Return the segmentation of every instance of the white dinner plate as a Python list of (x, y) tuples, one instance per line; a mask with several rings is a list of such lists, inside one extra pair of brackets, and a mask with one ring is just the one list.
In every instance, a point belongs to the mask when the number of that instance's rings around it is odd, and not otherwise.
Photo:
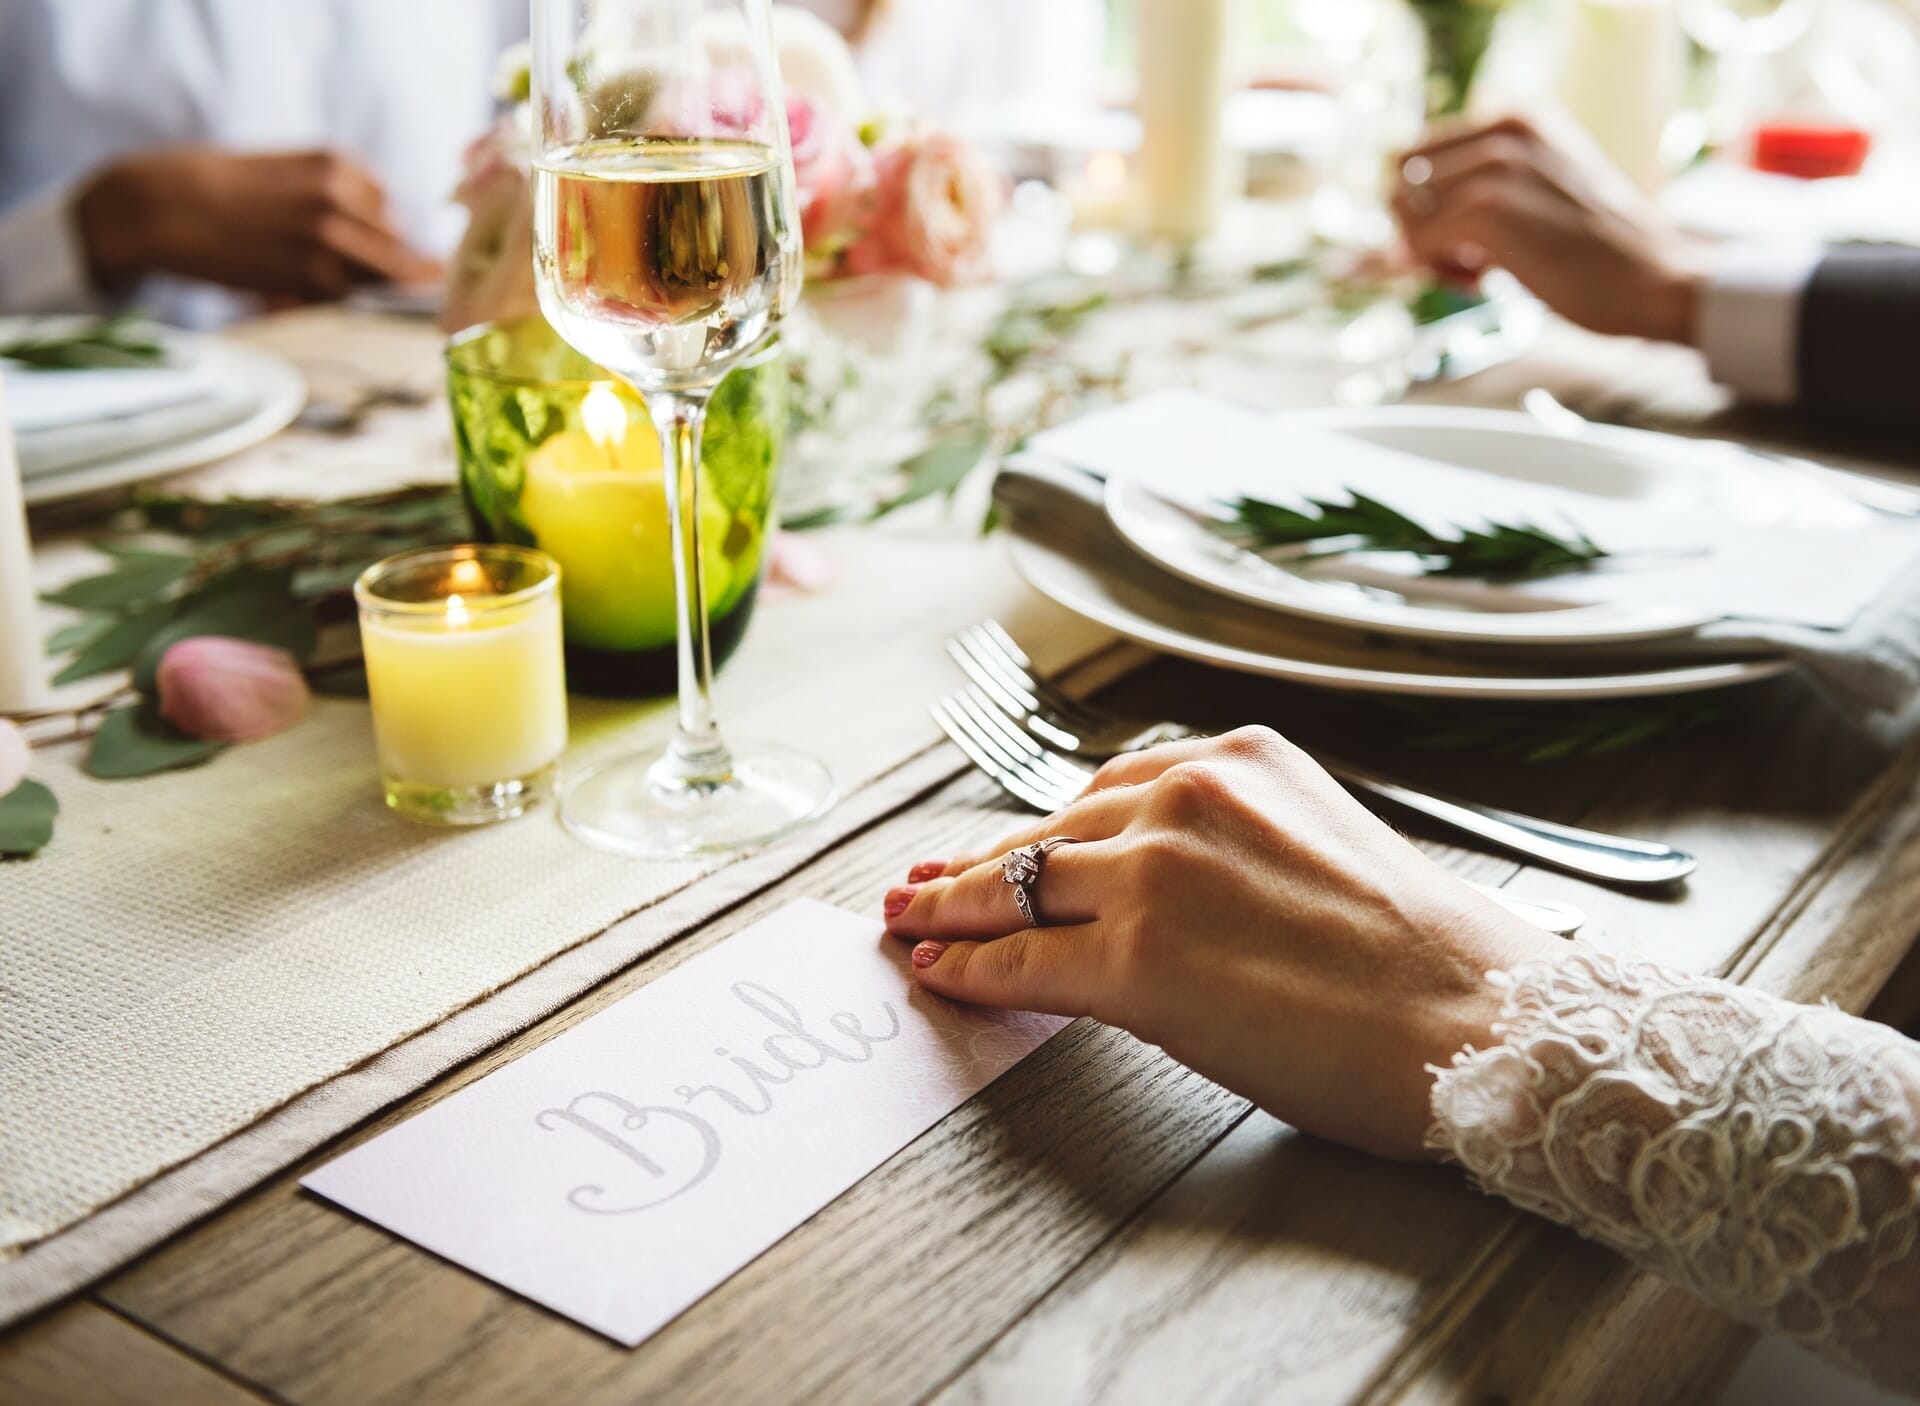
[(242, 393), (253, 406), (243, 418), (208, 432), (28, 479), (22, 486), (26, 504), (35, 506), (118, 488), (213, 463), (261, 443), (292, 423), (306, 403), (307, 386), (299, 371), (285, 359), (244, 345), (209, 336), (168, 330), (161, 334), (172, 357), (212, 376), (225, 391)]
[(1433, 652), (1412, 641), (1381, 646), (1223, 599), (1144, 565), (1124, 575), (1100, 569), (1093, 554), (1070, 549), (1051, 533), (1049, 542), (1010, 532), (1012, 563), (1029, 585), (1062, 606), (1137, 643), (1162, 652), (1239, 671), (1332, 690), (1443, 698), (1551, 701), (1622, 699), (1713, 690), (1775, 677), (1791, 667), (1783, 658), (1743, 659), (1583, 670), (1564, 654), (1541, 655), (1537, 669), (1522, 662), (1469, 660)]
[[(1350, 435), (1370, 443), (1482, 473), (1497, 483), (1549, 486), (1620, 507), (1700, 514), (1747, 524), (1854, 527), (1873, 525), (1875, 514), (1815, 474), (1717, 445), (1641, 430), (1596, 425), (1574, 438), (1555, 433), (1524, 413), (1449, 407), (1396, 406), (1299, 412), (1274, 417), (1276, 439), (1290, 426)], [(1365, 584), (1294, 572), (1225, 543), (1174, 502), (1183, 465), (1168, 460), (1163, 467), (1107, 479), (1104, 507), (1119, 535), (1144, 556), (1186, 580), (1258, 607), (1340, 627), (1457, 644), (1613, 646), (1690, 634), (1716, 617), (1693, 607), (1642, 602), (1575, 604), (1524, 609), (1475, 608), (1472, 590), (1435, 588), (1426, 598), (1393, 592), (1378, 578)], [(1283, 483), (1245, 485), (1248, 494), (1285, 497)], [(1481, 588), (1487, 604), (1498, 603), (1501, 593)]]

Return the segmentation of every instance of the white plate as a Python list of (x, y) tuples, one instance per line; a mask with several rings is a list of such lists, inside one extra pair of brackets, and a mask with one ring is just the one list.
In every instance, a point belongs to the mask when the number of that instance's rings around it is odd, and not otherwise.
[(1791, 666), (1782, 659), (1740, 660), (1588, 673), (1572, 666), (1534, 671), (1504, 662), (1487, 663), (1423, 652), (1419, 645), (1376, 646), (1232, 603), (1142, 567), (1139, 580), (1102, 571), (1085, 556), (1026, 536), (1009, 534), (1014, 567), (1033, 588), (1068, 609), (1148, 648), (1225, 668), (1333, 690), (1427, 697), (1545, 701), (1620, 699), (1705, 691), (1776, 677)]
[(209, 433), (27, 480), (22, 489), (29, 507), (84, 496), (203, 466), (245, 450), (277, 434), (296, 418), (307, 401), (307, 386), (297, 368), (282, 358), (243, 345), (211, 337), (171, 331), (162, 334), (172, 354), (215, 376), (225, 388), (250, 391), (257, 406), (246, 418)]
[[(1639, 430), (1594, 425), (1576, 439), (1557, 435), (1526, 414), (1447, 407), (1398, 406), (1304, 412), (1275, 417), (1276, 432), (1290, 425), (1344, 433), (1383, 447), (1415, 454), (1520, 484), (1542, 484), (1652, 511), (1708, 513), (1738, 522), (1856, 527), (1875, 523), (1873, 513), (1813, 475), (1720, 446)], [(1514, 645), (1611, 645), (1686, 635), (1714, 618), (1694, 608), (1633, 603), (1599, 604), (1520, 610), (1472, 609), (1457, 599), (1413, 599), (1370, 585), (1297, 574), (1227, 545), (1162, 495), (1179, 487), (1173, 476), (1163, 485), (1150, 474), (1109, 478), (1105, 491), (1106, 512), (1121, 536), (1146, 557), (1187, 580), (1260, 607), (1342, 627), (1445, 642)], [(1166, 474), (1180, 475), (1180, 464), (1167, 463)]]

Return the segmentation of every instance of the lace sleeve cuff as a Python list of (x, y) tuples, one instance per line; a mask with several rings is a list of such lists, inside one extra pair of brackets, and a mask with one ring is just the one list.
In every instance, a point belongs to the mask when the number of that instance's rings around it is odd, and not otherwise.
[(1890, 1030), (1827, 1007), (1794, 1004), (1729, 983), (1578, 949), (1494, 978), (1507, 992), (1493, 1047), (1456, 1054), (1451, 1068), (1434, 1070), (1432, 1145), (1463, 1165), (1482, 1188), (1607, 1244), (1739, 1318), (1794, 1335), (1893, 1384), (1920, 1386), (1920, 1348), (1905, 1331), (1920, 1295), (1913, 1262), (1920, 1201), (1920, 1150), (1913, 1090), (1920, 1089), (1914, 1046)]

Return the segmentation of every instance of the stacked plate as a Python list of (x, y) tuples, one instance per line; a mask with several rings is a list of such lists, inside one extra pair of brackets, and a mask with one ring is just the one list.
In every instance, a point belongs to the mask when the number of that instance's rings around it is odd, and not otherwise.
[[(1337, 689), (1460, 698), (1601, 699), (1688, 692), (1757, 681), (1786, 671), (1795, 633), (1834, 638), (1920, 560), (1920, 529), (1863, 505), (1846, 477), (1805, 462), (1770, 459), (1733, 446), (1580, 423), (1552, 427), (1521, 413), (1413, 406), (1271, 414), (1187, 392), (1150, 396), (1037, 437), (996, 488), (1012, 530), (1014, 563), (1031, 586), (1070, 609), (1156, 650), (1254, 673)], [(1305, 561), (1237, 546), (1219, 529), (1229, 501), (1245, 495), (1297, 507), (1360, 491), (1444, 534), (1490, 523), (1525, 524), (1590, 536), (1610, 553), (1592, 569), (1509, 586), (1421, 574), (1422, 563), (1405, 555), (1361, 554)]]
[[(12, 430), (27, 504), (37, 505), (111, 489), (214, 462), (267, 439), (293, 421), (305, 403), (306, 386), (298, 371), (282, 358), (213, 337), (156, 328), (141, 329), (165, 350), (164, 362), (151, 367), (73, 370), (37, 370), (0, 358), (8, 419)], [(59, 333), (60, 322), (0, 321), (0, 345)]]

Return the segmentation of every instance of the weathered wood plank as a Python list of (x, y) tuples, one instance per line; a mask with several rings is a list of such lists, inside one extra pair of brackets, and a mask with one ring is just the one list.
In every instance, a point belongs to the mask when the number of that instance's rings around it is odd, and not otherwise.
[[(1393, 1401), (1398, 1406), (1483, 1406), (1495, 1401), (1544, 1406), (1695, 1406), (1716, 1400), (1756, 1335), (1665, 1281), (1633, 1271), (1609, 1251), (1553, 1227), (1542, 1227), (1518, 1262), (1445, 1336), (1432, 1336), (1419, 1345), (1432, 1353), (1408, 1364), (1416, 1370), (1395, 1377), (1368, 1400)], [(1550, 1273), (1538, 1272), (1542, 1259), (1550, 1263)]]
[[(639, 1351), (626, 1352), (297, 1191), (290, 1173), (103, 1287), (107, 1301), (291, 1400), (365, 1403), (412, 1400), (425, 1386), (469, 1402), (537, 1399), (561, 1380), (574, 1400), (630, 1400), (649, 1391), (705, 1400), (902, 1399), (935, 1386), (1238, 1119), (1246, 1105), (1121, 1034), (1085, 1024), (1068, 1032), (917, 1142)], [(800, 892), (863, 907), (926, 851), (930, 836), (961, 844), (1001, 831), (1011, 819), (972, 778), (917, 809), (915, 824), (878, 828), (836, 851), (775, 892), (650, 959), (559, 1016), (462, 1070), (358, 1135), (363, 1137), (519, 1055)], [(924, 1313), (928, 1294), (947, 1302), (945, 1332), (929, 1337)]]
[[(1544, 1225), (1528, 1235), (1525, 1251), (1448, 1341), (1418, 1347), (1398, 1377), (1405, 1394), (1383, 1393), (1380, 1399), (1415, 1402), (1506, 1400), (1552, 1402), (1690, 1403), (1712, 1399), (1743, 1357), (1753, 1334), (1616, 1256)], [(1851, 1010), (1866, 1007), (1883, 981), (1907, 964), (1920, 923), (1920, 793), (1914, 785), (1915, 757), (1911, 752), (1895, 760), (1837, 828), (1836, 841), (1810, 870), (1795, 896), (1737, 959), (1736, 972), (1747, 983), (1796, 999), (1830, 998)]]
[[(1049, 1400), (1525, 1401), (1646, 1400), (1657, 1381), (1673, 1385), (1673, 1402), (1702, 1400), (1696, 1389), (1731, 1371), (1745, 1345), (1717, 1314), (1685, 1302), (1608, 1254), (1473, 1192), (1446, 1170), (1393, 1167), (1321, 1148), (1350, 1167), (1334, 1185), (1301, 1172), (1311, 1153), (1253, 1155), (1254, 1145), (1315, 1147), (1275, 1125), (1248, 1124), (1204, 1158), (942, 1393), (942, 1402)], [(1759, 952), (1773, 952), (1791, 995), (1810, 995), (1831, 952), (1844, 971), (1878, 971), (1846, 994), (1862, 1005), (1911, 939), (1909, 870), (1920, 870), (1911, 781), (1920, 753), (1889, 760), (1855, 740), (1837, 737), (1816, 704), (1797, 691), (1775, 692), (1754, 714), (1777, 744), (1778, 766), (1752, 766), (1748, 739), (1661, 749), (1631, 766), (1625, 783), (1596, 806), (1588, 822), (1671, 837), (1701, 854), (1701, 876), (1682, 894), (1659, 904), (1531, 869), (1515, 877), (1515, 891), (1571, 899), (1589, 910), (1596, 942), (1702, 968), (1746, 971)], [(1622, 1344), (1650, 1334), (1675, 1356), (1612, 1363)]]
[(0, 1339), (0, 1400), (15, 1406), (249, 1406), (263, 1399), (140, 1327), (93, 1302), (79, 1299)]
[(1499, 1232), (1511, 1217), (1506, 1208), (1471, 1193), (1446, 1169), (1399, 1167), (1309, 1138), (1257, 1112), (1155, 1202), (1148, 1214), (1090, 1260), (973, 1368), (936, 1398), (943, 1405), (1017, 1401), (1060, 1403), (1343, 1402), (1388, 1362), (1402, 1340), (1450, 1304), (1464, 1278), (1498, 1250)]

